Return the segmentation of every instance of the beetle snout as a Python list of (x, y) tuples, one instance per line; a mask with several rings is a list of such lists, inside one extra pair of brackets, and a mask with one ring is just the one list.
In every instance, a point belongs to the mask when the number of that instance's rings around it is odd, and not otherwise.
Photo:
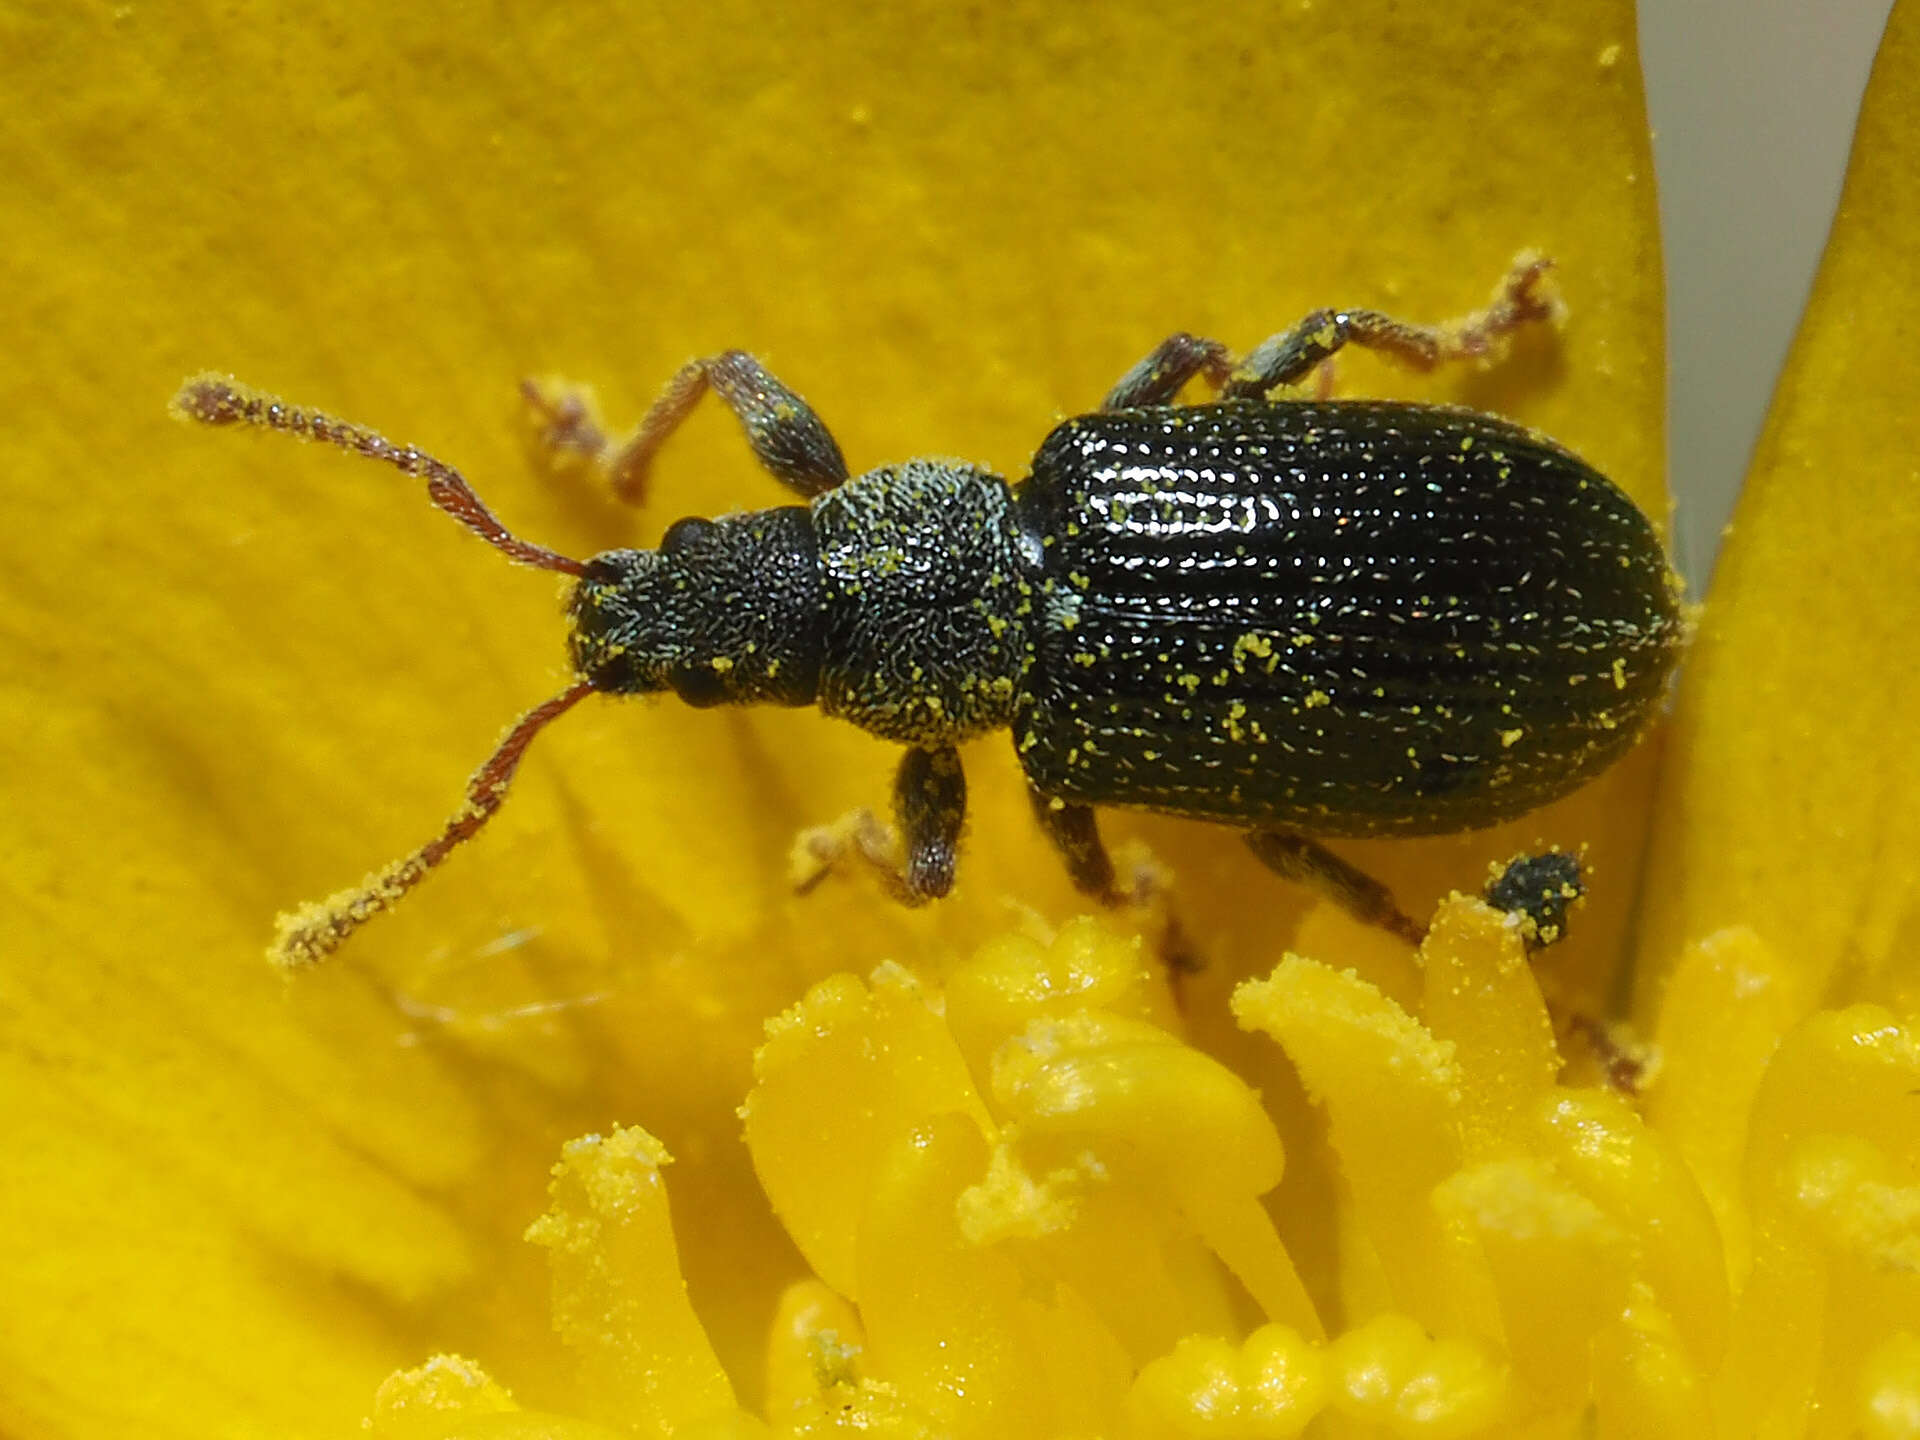
[(571, 660), (576, 673), (600, 690), (613, 693), (640, 693), (667, 688), (658, 648), (648, 643), (649, 581), (660, 570), (661, 558), (655, 551), (621, 550), (598, 554), (587, 561), (568, 604)]

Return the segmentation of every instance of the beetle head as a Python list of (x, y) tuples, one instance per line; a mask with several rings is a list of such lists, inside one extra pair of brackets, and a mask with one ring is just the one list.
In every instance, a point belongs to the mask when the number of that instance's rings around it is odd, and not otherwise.
[(669, 689), (696, 707), (756, 701), (802, 705), (814, 701), (818, 674), (820, 591), (813, 535), (804, 509), (790, 508), (706, 520), (686, 518), (669, 527), (658, 550), (613, 550), (587, 560), (569, 605), (573, 665), (582, 678), (609, 693), (653, 693)]

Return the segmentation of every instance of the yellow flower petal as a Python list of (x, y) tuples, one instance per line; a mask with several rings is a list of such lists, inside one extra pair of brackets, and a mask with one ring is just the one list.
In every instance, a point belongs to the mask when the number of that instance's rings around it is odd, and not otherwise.
[(1301, 1434), (1326, 1406), (1329, 1396), (1329, 1366), (1324, 1352), (1284, 1326), (1265, 1326), (1239, 1346), (1211, 1337), (1184, 1338), (1169, 1355), (1156, 1359), (1142, 1369), (1129, 1396), (1129, 1418), (1133, 1433), (1143, 1440), (1243, 1436), (1282, 1440)]
[(857, 1358), (864, 1347), (864, 1329), (855, 1306), (819, 1280), (810, 1279), (790, 1285), (783, 1294), (769, 1333), (766, 1408), (768, 1415), (780, 1419), (825, 1393), (857, 1380)]
[(382, 1385), (375, 1399), (372, 1428), (384, 1440), (407, 1440), (414, 1436), (431, 1436), (445, 1430), (450, 1416), (469, 1418), (480, 1415), (511, 1414), (519, 1411), (508, 1393), (473, 1362), (457, 1356), (440, 1355), (416, 1369), (393, 1374)]
[(1330, 1354), (1336, 1377), (1335, 1408), (1345, 1415), (1407, 1440), (1453, 1440), (1483, 1433), (1509, 1413), (1513, 1398), (1508, 1375), (1475, 1347), (1455, 1339), (1435, 1339), (1407, 1316), (1382, 1315), (1341, 1337)]
[(1738, 1433), (1794, 1433), (1824, 1397), (1854, 1393), (1862, 1357), (1895, 1329), (1920, 1326), (1920, 1282), (1888, 1246), (1884, 1210), (1905, 1211), (1907, 1248), (1911, 1245), (1914, 1185), (1920, 1182), (1920, 1119), (1912, 1102), (1920, 1087), (1920, 1041), (1877, 1006), (1817, 1013), (1786, 1036), (1764, 1075), (1749, 1124), (1744, 1186), (1752, 1223), (1752, 1261), (1737, 1307), (1725, 1366), (1718, 1379), (1723, 1422)]
[[(816, 717), (593, 705), (540, 741), (501, 820), (336, 967), (284, 990), (257, 962), (273, 911), (346, 884), (435, 828), (506, 719), (558, 686), (552, 585), (499, 564), (388, 474), (270, 441), (179, 430), (161, 412), (179, 376), (216, 365), (424, 443), (464, 469), (516, 530), (571, 552), (657, 535), (665, 516), (777, 502), (722, 416), (699, 415), (662, 465), (655, 502), (638, 519), (522, 463), (512, 383), (555, 370), (599, 385), (609, 420), (631, 417), (687, 353), (748, 343), (822, 407), (857, 465), (924, 451), (966, 454), (1015, 472), (1054, 416), (1084, 407), (1161, 334), (1185, 326), (1244, 345), (1323, 302), (1372, 301), (1424, 318), (1470, 307), (1523, 245), (1553, 253), (1574, 318), (1564, 336), (1531, 338), (1512, 367), (1411, 381), (1356, 358), (1343, 384), (1493, 405), (1564, 438), (1659, 509), (1661, 353), (1653, 197), (1626, 0), (1544, 19), (1520, 1), (1419, 9), (1379, 0), (1242, 15), (1150, 5), (775, 11), (728, 1), (655, 14), (585, 4), (470, 19), (425, 11), (52, 7), (11, 16), (0, 187), (17, 269), (1, 296), (2, 468), (22, 521), (0, 535), (0, 769), (8, 784), (0, 885), (12, 922), (0, 1064), (10, 1182), (0, 1189), (0, 1293), (35, 1322), (0, 1337), (6, 1424), (25, 1433), (334, 1434), (359, 1422), (382, 1375), (449, 1348), (473, 1355), (534, 1408), (459, 1423), (527, 1428), (577, 1399), (570, 1356), (547, 1333), (541, 1260), (518, 1240), (564, 1139), (637, 1120), (674, 1151), (675, 1242), (702, 1331), (750, 1404), (777, 1295), (806, 1263), (756, 1190), (735, 1120), (761, 1024), (831, 973), (920, 958), (932, 976), (1005, 927), (1007, 896), (1053, 920), (1080, 908), (1034, 830), (1006, 747), (969, 754), (975, 821), (955, 901), (903, 917), (852, 885), (789, 902), (784, 857), (794, 830), (886, 793), (886, 748)], [(1413, 1004), (1411, 966), (1261, 873), (1229, 834), (1125, 817), (1111, 827), (1167, 863), (1210, 969), (1184, 995), (1196, 1031), (1262, 1093), (1289, 1155), (1310, 1154), (1313, 1128), (1279, 1052), (1226, 1020), (1229, 987), (1294, 948), (1372, 969)], [(1625, 930), (1647, 757), (1571, 804), (1483, 838), (1356, 850), (1420, 910), (1500, 853), (1545, 836), (1596, 844), (1596, 900), (1566, 959), (1568, 993), (1599, 993)], [(1237, 1296), (1192, 1233), (1177, 1233), (1138, 1274), (1109, 1274), (1128, 1347), (1230, 1322)], [(1265, 1222), (1291, 1245), (1337, 1211), (1325, 1165), (1291, 1165)], [(911, 1431), (921, 1411), (863, 1380), (813, 1420)], [(1132, 1196), (1082, 1202), (1106, 1235), (1165, 1235), (1178, 1225)], [(1106, 1354), (1063, 1301), (1030, 1331)], [(1339, 1288), (1331, 1245), (1297, 1247), (1307, 1290)], [(1005, 1039), (992, 1015), (952, 1042), (971, 1067)], [(1167, 998), (1140, 990), (1114, 1013), (1165, 1022)]]
[(1646, 1105), (1650, 1120), (1674, 1143), (1712, 1206), (1734, 1276), (1744, 1275), (1748, 1257), (1748, 1217), (1742, 1186), (1748, 1117), (1770, 1058), (1798, 1016), (1802, 1001), (1796, 979), (1752, 931), (1741, 927), (1711, 935), (1687, 948), (1664, 991), (1656, 1036), (1662, 1063)]
[(1459, 1121), (1465, 1153), (1479, 1157), (1511, 1145), (1558, 1074), (1561, 1063), (1547, 1009), (1530, 967), (1518, 920), (1456, 895), (1443, 906), (1442, 917), (1421, 953), (1424, 967), (1421, 1013), (1428, 1029), (1440, 1040), (1453, 1045), (1455, 1064), (1482, 1077), (1481, 1083), (1461, 1093)]
[(1920, 292), (1908, 280), (1920, 230), (1920, 12), (1896, 5), (1862, 107), (1849, 173), (1822, 266), (1720, 559), (1703, 625), (1686, 676), (1660, 803), (1638, 993), (1649, 1014), (1684, 947), (1732, 925), (1748, 925), (1787, 968), (1801, 1014), (1840, 986), (1844, 994), (1918, 1000), (1914, 908), (1920, 901), (1920, 751), (1908, 741), (1920, 710), (1920, 566), (1920, 414), (1913, 402), (1919, 380)]
[(1602, 1327), (1625, 1306), (1631, 1263), (1627, 1237), (1602, 1211), (1545, 1163), (1517, 1158), (1469, 1166), (1452, 1174), (1432, 1192), (1433, 1208), (1479, 1244), (1503, 1315), (1506, 1346), (1523, 1381), (1560, 1407), (1578, 1406), (1587, 1391), (1589, 1350)]
[(1708, 1388), (1698, 1366), (1675, 1331), (1670, 1316), (1655, 1305), (1631, 1305), (1621, 1323), (1607, 1328), (1596, 1338), (1593, 1360), (1593, 1407), (1601, 1432), (1647, 1437), (1651, 1440), (1686, 1440), (1716, 1433)]
[[(1710, 1363), (1722, 1354), (1729, 1306), (1728, 1282), (1718, 1229), (1698, 1185), (1660, 1133), (1644, 1125), (1626, 1100), (1608, 1091), (1563, 1089), (1537, 1108), (1535, 1145), (1568, 1182), (1629, 1235), (1637, 1250), (1633, 1262), (1651, 1296), (1670, 1311), (1688, 1351)], [(1638, 1303), (1633, 1307), (1644, 1327), (1650, 1307)]]
[[(886, 1157), (905, 1134), (936, 1117), (958, 1112), (985, 1126), (987, 1119), (954, 1042), (904, 971), (890, 970), (869, 987), (844, 974), (825, 981), (773, 1026), (755, 1064), (757, 1083), (742, 1110), (755, 1168), (783, 1223), (817, 1274), (849, 1298), (859, 1298), (856, 1258), (861, 1205)], [(822, 1106), (822, 1097), (838, 1097), (838, 1104)]]
[(623, 1433), (576, 1418), (542, 1414), (521, 1409), (498, 1384), (469, 1360), (439, 1355), (417, 1369), (394, 1374), (380, 1388), (367, 1429), (378, 1440), (606, 1440)]
[(1920, 1435), (1920, 1333), (1904, 1330), (1892, 1334), (1878, 1344), (1863, 1365), (1856, 1412), (1861, 1421), (1861, 1433), (1870, 1440), (1909, 1440)]
[(1022, 1132), (1082, 1153), (1082, 1165), (1166, 1192), (1268, 1315), (1318, 1337), (1321, 1328), (1297, 1275), (1257, 1199), (1279, 1183), (1283, 1165), (1282, 1144), (1252, 1091), (1224, 1065), (1146, 1023), (1089, 1013), (1064, 1022), (1037, 1022), (1000, 1052), (994, 1075), (994, 1097)]
[(1307, 1088), (1330, 1111), (1331, 1137), (1361, 1225), (1379, 1257), (1398, 1305), (1437, 1331), (1485, 1333), (1484, 1298), (1462, 1287), (1446, 1262), (1453, 1243), (1427, 1202), (1430, 1191), (1462, 1163), (1459, 1113), (1461, 1077), (1450, 1046), (1438, 1041), (1414, 1019), (1358, 977), (1291, 955), (1264, 981), (1248, 982), (1234, 995), (1235, 1012), (1245, 1026), (1267, 1032), (1284, 1047)]
[(986, 1143), (975, 1126), (959, 1115), (937, 1117), (901, 1138), (874, 1183), (861, 1232), (859, 1287), (873, 1368), (891, 1377), (905, 1400), (953, 1435), (1042, 1434), (1053, 1432), (1041, 1356), (1031, 1327), (1035, 1308), (1024, 1300), (1021, 1275), (1005, 1256), (965, 1243), (955, 1220), (958, 1197), (979, 1175), (987, 1160)]
[(551, 1209), (529, 1229), (527, 1238), (552, 1252), (555, 1327), (579, 1359), (584, 1388), (608, 1421), (661, 1437), (735, 1406), (732, 1389), (689, 1302), (680, 1271), (660, 1168), (669, 1160), (663, 1147), (643, 1131), (631, 1129), (572, 1142), (554, 1173)]

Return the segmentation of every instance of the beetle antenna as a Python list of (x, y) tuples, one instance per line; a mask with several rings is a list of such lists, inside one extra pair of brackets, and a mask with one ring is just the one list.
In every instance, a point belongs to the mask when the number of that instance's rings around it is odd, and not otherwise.
[(296, 969), (317, 963), (333, 952), (367, 920), (396, 904), (458, 845), (475, 835), (501, 806), (524, 752), (537, 733), (596, 688), (585, 679), (520, 717), (469, 780), (463, 803), (438, 835), (416, 851), (368, 876), (357, 886), (279, 916), (268, 958), (283, 969)]
[(306, 440), (322, 441), (368, 459), (385, 462), (407, 475), (425, 478), (431, 502), (516, 562), (576, 576), (583, 574), (584, 563), (515, 536), (496, 518), (458, 471), (413, 446), (396, 446), (375, 431), (285, 401), (224, 376), (208, 373), (187, 379), (169, 407), (178, 417), (214, 426), (248, 424)]

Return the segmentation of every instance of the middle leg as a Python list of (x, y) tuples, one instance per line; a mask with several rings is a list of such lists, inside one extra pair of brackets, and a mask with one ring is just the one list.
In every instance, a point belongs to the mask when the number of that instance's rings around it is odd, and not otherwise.
[(1136, 897), (1130, 892), (1124, 892), (1117, 886), (1115, 867), (1098, 830), (1097, 819), (1092, 807), (1047, 796), (1029, 786), (1029, 797), (1036, 819), (1062, 859), (1078, 893), (1106, 907), (1120, 907)]
[(1244, 840), (1263, 864), (1286, 879), (1308, 885), (1362, 923), (1381, 928), (1417, 947), (1425, 940), (1426, 927), (1413, 920), (1398, 907), (1386, 885), (1305, 836), (1289, 830), (1268, 828), (1248, 831)]
[[(1442, 363), (1487, 355), (1500, 340), (1524, 323), (1553, 318), (1560, 308), (1546, 281), (1552, 261), (1532, 253), (1518, 257), (1486, 308), (1440, 325), (1417, 325), (1368, 309), (1323, 309), (1311, 313), (1294, 326), (1267, 339), (1235, 365), (1223, 343), (1181, 332), (1171, 335), (1120, 378), (1102, 401), (1101, 410), (1169, 405), (1188, 382), (1201, 376), (1226, 398), (1258, 398), (1283, 385), (1298, 384), (1347, 344), (1371, 349), (1421, 371)], [(1331, 385), (1331, 371), (1321, 368), (1321, 399)]]
[(1227, 398), (1260, 398), (1277, 387), (1297, 383), (1348, 344), (1371, 349), (1415, 370), (1427, 371), (1443, 363), (1485, 356), (1506, 336), (1525, 323), (1553, 318), (1559, 305), (1546, 280), (1552, 261), (1533, 253), (1518, 257), (1486, 308), (1440, 325), (1418, 325), (1369, 309), (1318, 310), (1257, 346), (1236, 365), (1220, 391)]
[(1173, 977), (1197, 972), (1205, 967), (1201, 955), (1191, 940), (1170, 897), (1166, 875), (1152, 862), (1141, 863), (1128, 886), (1120, 886), (1114, 864), (1099, 833), (1097, 818), (1091, 806), (1046, 796), (1029, 786), (1029, 796), (1037, 821), (1065, 864), (1075, 888), (1082, 895), (1110, 910), (1131, 906), (1151, 907), (1159, 927), (1158, 947), (1162, 963)]

